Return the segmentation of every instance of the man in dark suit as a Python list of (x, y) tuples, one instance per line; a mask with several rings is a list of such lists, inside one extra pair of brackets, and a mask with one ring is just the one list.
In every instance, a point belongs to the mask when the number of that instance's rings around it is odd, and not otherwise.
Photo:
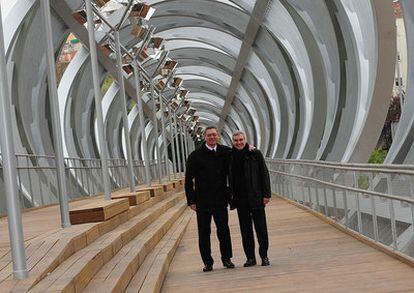
[(213, 217), (217, 230), (217, 234), (220, 244), (221, 259), (223, 264), (226, 268), (234, 268), (234, 264), (231, 262), (232, 252), (231, 238), (228, 223), (228, 212), (227, 208), (230, 198), (227, 184), (228, 172), (228, 162), (231, 149), (217, 143), (219, 137), (218, 132), (216, 127), (210, 126), (205, 129), (204, 136), (205, 143), (201, 147), (190, 154), (187, 161), (185, 180), (185, 190), (188, 204), (192, 210), (196, 211), (199, 239), (199, 248), (204, 265), (203, 272), (212, 271), (214, 261), (211, 255), (211, 244), (210, 240), (211, 228), (211, 221)]
[(252, 222), (254, 225), (259, 245), (259, 252), (262, 262), (262, 266), (266, 266), (270, 264), (267, 253), (268, 249), (268, 236), (265, 211), (265, 207), (269, 202), (271, 195), (270, 180), (269, 173), (264, 160), (263, 156), (259, 150), (249, 151), (249, 147), (246, 141), (246, 134), (240, 131), (233, 134), (233, 148), (229, 164), (229, 176), (230, 188), (232, 196), (231, 205), (231, 209), (236, 208), (238, 215), (243, 247), (247, 260), (244, 265), (246, 267), (256, 265), (255, 247)]

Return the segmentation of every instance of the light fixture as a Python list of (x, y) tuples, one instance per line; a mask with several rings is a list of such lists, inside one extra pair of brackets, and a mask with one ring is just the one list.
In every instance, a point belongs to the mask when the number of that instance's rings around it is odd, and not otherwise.
[(85, 9), (79, 9), (81, 10), (76, 10), (76, 11), (72, 13), (72, 15), (79, 24), (83, 25), (87, 22), (87, 18), (86, 11)]
[(169, 104), (172, 110), (175, 111), (177, 108), (178, 110), (179, 105), (179, 101), (177, 99), (173, 98), (170, 102)]
[(175, 69), (177, 65), (177, 61), (173, 60), (167, 60), (162, 68), (161, 68), (159, 72), (161, 76), (166, 77)]
[(100, 44), (100, 49), (104, 55), (108, 56), (109, 58), (114, 59), (116, 58), (116, 55), (112, 46), (109, 42), (107, 42), (101, 45)]
[(188, 115), (193, 116), (195, 114), (196, 110), (197, 109), (191, 108), (190, 107), (187, 111)]
[(143, 26), (135, 24), (133, 25), (132, 26), (131, 33), (135, 38), (144, 39), (145, 36), (148, 32), (148, 27)]
[(183, 83), (183, 79), (178, 77), (174, 77), (171, 82), (170, 86), (174, 88), (179, 88), (182, 84)]
[(105, 4), (103, 5), (99, 5), (98, 3), (98, 6), (100, 6), (100, 12), (108, 14), (112, 14), (111, 13), (120, 9), (124, 7), (125, 6), (116, 1), (112, 0), (107, 1), (103, 0), (97, 1), (102, 3), (105, 2)]
[(189, 91), (185, 89), (181, 89), (179, 93), (180, 98), (185, 98), (187, 96), (188, 92)]
[(95, 3), (100, 7), (102, 7), (106, 5), (110, 0), (95, 0)]
[(155, 11), (156, 10), (149, 5), (144, 3), (137, 3), (133, 5), (132, 5), (129, 17), (138, 17), (147, 20), (147, 21), (151, 18)]
[(131, 64), (124, 64), (123, 63), (122, 68), (127, 75), (127, 77), (131, 76), (131, 75), (133, 72), (133, 68)]
[(155, 82), (154, 87), (160, 92), (164, 89), (165, 85), (165, 79), (159, 79)]

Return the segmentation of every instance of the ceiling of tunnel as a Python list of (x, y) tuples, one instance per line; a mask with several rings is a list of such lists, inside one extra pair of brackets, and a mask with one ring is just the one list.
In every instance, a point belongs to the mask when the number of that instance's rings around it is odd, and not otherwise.
[[(229, 144), (232, 132), (240, 129), (246, 132), (251, 143), (256, 145), (268, 157), (303, 159), (319, 159), (339, 161), (363, 161), (375, 145), (386, 113), (387, 95), (377, 93), (391, 91), (394, 65), (393, 60), (378, 62), (380, 56), (395, 56), (395, 45), (390, 37), (395, 34), (391, 4), (386, 1), (334, 0), (276, 0), (270, 1), (232, 0), (146, 0), (156, 10), (149, 23), (155, 27), (155, 35), (164, 38), (168, 57), (179, 62), (174, 76), (184, 79), (183, 87), (189, 90), (188, 99), (196, 110), (201, 125), (216, 124), (222, 130), (223, 141)], [(72, 12), (84, 5), (82, 0), (68, 1), (52, 1), (56, 53), (60, 51), (63, 40), (72, 32), (86, 45), (77, 54), (66, 71), (59, 86), (59, 94), (66, 155), (99, 157), (93, 111), (93, 92), (88, 59), (86, 29), (73, 20)], [(13, 100), (19, 110), (14, 121), (21, 128), (19, 144), (21, 151), (31, 149), (40, 152), (51, 151), (50, 132), (44, 125), (46, 114), (39, 109), (34, 116), (22, 114), (34, 109), (24, 102), (35, 95), (41, 101), (46, 94), (32, 91), (36, 86), (21, 89), (19, 84), (24, 84), (35, 75), (39, 84), (45, 73), (44, 65), (29, 67), (25, 74), (20, 74), (21, 60), (30, 51), (34, 60), (44, 61), (44, 51), (25, 45), (39, 34), (40, 27), (26, 25), (40, 16), (36, 1), (19, 2), (9, 11), (19, 11), (18, 18), (8, 15), (9, 23), (15, 23), (5, 29), (9, 61), (19, 73), (12, 83), (15, 89)], [(120, 112), (119, 87), (114, 84), (103, 98), (107, 140), (111, 156), (125, 157), (122, 134), (123, 125)], [(116, 67), (108, 57), (99, 55), (101, 78), (109, 74), (116, 78)], [(128, 49), (135, 43), (130, 24), (126, 23), (120, 32), (121, 42)], [(129, 98), (136, 99), (133, 77), (126, 81), (126, 93)], [(137, 110), (130, 111), (131, 129), (138, 129)], [(157, 66), (156, 60), (142, 63), (147, 72), (154, 72)], [(144, 112), (151, 121), (151, 103), (145, 103)], [(164, 96), (170, 100), (176, 92), (172, 89), (165, 89)], [(152, 127), (147, 123), (147, 137), (154, 137)], [(141, 151), (133, 149), (134, 156), (142, 157)], [(134, 142), (135, 148), (139, 148), (140, 142)], [(104, 35), (97, 33), (97, 40)], [(108, 20), (117, 18), (112, 14)]]

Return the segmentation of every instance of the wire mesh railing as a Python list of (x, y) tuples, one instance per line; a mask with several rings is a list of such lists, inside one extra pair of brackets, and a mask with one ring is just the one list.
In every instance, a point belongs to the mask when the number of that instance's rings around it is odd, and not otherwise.
[(414, 166), (406, 166), (399, 168), (395, 165), (346, 164), (311, 161), (282, 160), (266, 159), (270, 172), (273, 191), (329, 218), (338, 224), (390, 249), (404, 254), (409, 257), (414, 258)]
[[(58, 203), (58, 195), (57, 172), (54, 156), (26, 154), (16, 154), (17, 180), (17, 184), (20, 198), (21, 208), (27, 208), (43, 206)], [(68, 199), (71, 200), (88, 196), (97, 195), (104, 192), (101, 167), (101, 160), (96, 158), (75, 158), (67, 157), (64, 159), (65, 169), (65, 175)], [(108, 159), (108, 165), (111, 187), (112, 190), (128, 187), (129, 185), (127, 161), (121, 158)], [(138, 160), (133, 160), (133, 168), (136, 185), (144, 183), (145, 174), (145, 170), (143, 162)], [(0, 215), (6, 214), (6, 206), (4, 184), (2, 174), (3, 170), (0, 164)], [(149, 165), (152, 179), (157, 178), (157, 161), (151, 161)], [(165, 171), (164, 165), (170, 162), (162, 161), (163, 167)]]

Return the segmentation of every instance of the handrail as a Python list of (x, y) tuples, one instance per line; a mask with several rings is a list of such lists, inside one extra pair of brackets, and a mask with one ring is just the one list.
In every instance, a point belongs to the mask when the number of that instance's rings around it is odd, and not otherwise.
[(361, 193), (372, 195), (393, 200), (403, 201), (409, 203), (414, 204), (414, 199), (402, 197), (397, 195), (391, 195), (374, 191), (373, 191), (351, 187), (346, 186), (332, 183), (309, 177), (293, 174), (272, 170), (269, 170), (269, 172), (278, 174), (286, 176), (294, 177), (311, 181), (315, 182), (336, 188)]
[[(303, 160), (291, 160), (289, 159), (285, 160), (275, 159), (271, 159), (267, 158), (266, 161), (273, 163), (283, 164), (287, 165), (291, 164), (312, 166), (328, 168), (342, 170), (347, 170), (369, 172), (392, 173), (397, 173), (407, 175), (414, 175), (414, 165), (402, 165), (388, 164), (384, 165), (368, 164), (342, 163), (338, 163), (322, 161)], [(378, 165), (378, 168), (374, 167)], [(413, 170), (410, 172), (411, 168)]]
[(311, 160), (292, 160), (288, 159), (284, 160), (276, 159), (270, 159), (268, 158), (265, 160), (271, 163), (275, 163), (287, 165), (291, 164), (298, 165), (305, 165), (309, 166), (322, 167), (336, 169), (341, 169), (358, 171), (377, 172), (406, 172), (412, 170), (414, 175), (414, 165), (383, 164), (370, 164), (348, 163), (334, 162), (330, 162)]

